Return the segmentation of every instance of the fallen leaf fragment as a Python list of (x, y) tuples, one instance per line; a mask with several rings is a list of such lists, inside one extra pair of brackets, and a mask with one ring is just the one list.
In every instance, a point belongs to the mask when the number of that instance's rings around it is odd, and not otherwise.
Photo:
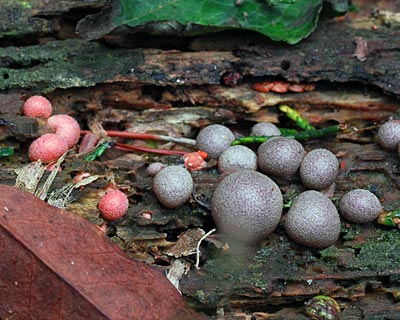
[(180, 258), (173, 261), (170, 268), (169, 269), (167, 275), (167, 277), (171, 283), (175, 286), (178, 291), (179, 289), (179, 282), (185, 274), (187, 274), (191, 267), (192, 263), (182, 258)]
[(199, 241), (204, 235), (205, 231), (199, 228), (193, 228), (195, 229), (190, 229), (182, 233), (176, 243), (169, 248), (164, 251), (165, 254), (172, 256), (176, 258), (188, 256), (196, 253), (196, 248)]
[(29, 163), (29, 164), (21, 168), (14, 170), (17, 175), (15, 186), (20, 189), (28, 192), (33, 194), (36, 190), (39, 183), (45, 171), (45, 167), (39, 159), (38, 161)]
[(141, 262), (131, 260), (95, 226), (84, 219), (69, 212), (55, 208), (28, 193), (13, 187), (0, 185), (0, 262), (0, 318), (33, 319), (202, 319), (202, 317), (187, 306), (177, 291), (164, 275)]

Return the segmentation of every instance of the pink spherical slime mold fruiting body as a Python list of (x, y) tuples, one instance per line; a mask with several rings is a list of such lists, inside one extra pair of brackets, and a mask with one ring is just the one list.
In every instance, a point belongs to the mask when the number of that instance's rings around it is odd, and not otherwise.
[(128, 209), (129, 205), (129, 201), (127, 197), (124, 193), (116, 189), (114, 189), (109, 191), (104, 195), (100, 199), (98, 205), (99, 210), (100, 210), (102, 215), (105, 220), (113, 221), (119, 219), (125, 214)]
[(52, 116), (48, 119), (47, 124), (54, 130), (56, 134), (64, 138), (68, 145), (68, 148), (71, 148), (76, 145), (80, 137), (80, 128), (78, 122), (72, 117), (68, 115), (62, 114)]
[(54, 134), (45, 134), (32, 142), (29, 148), (28, 154), (31, 161), (36, 161), (40, 159), (43, 163), (48, 163), (56, 160), (68, 150), (68, 146), (66, 142), (63, 138), (58, 135)]
[(79, 148), (79, 153), (83, 153), (83, 154), (87, 153), (91, 151), (95, 148), (98, 141), (99, 141), (99, 137), (97, 135), (90, 132), (89, 132), (85, 134), (82, 139)]
[(45, 97), (41, 96), (32, 96), (26, 100), (23, 106), (22, 111), (23, 115), (29, 117), (34, 118), (38, 118), (42, 117), (47, 118), (51, 116), (52, 112), (52, 106), (50, 102)]

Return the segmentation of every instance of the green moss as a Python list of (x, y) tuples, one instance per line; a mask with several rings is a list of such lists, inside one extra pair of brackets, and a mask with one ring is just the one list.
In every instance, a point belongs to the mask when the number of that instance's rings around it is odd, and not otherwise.
[(343, 239), (347, 241), (351, 241), (355, 239), (357, 236), (361, 234), (361, 229), (359, 225), (355, 224), (342, 223), (341, 226), (341, 233), (345, 235), (342, 236)]
[(399, 230), (383, 230), (380, 236), (376, 238), (368, 240), (368, 241), (361, 245), (360, 251), (353, 263), (349, 265), (349, 269), (357, 269), (361, 271), (383, 272), (387, 273), (390, 272), (398, 272), (398, 267), (400, 264), (400, 235)]
[(331, 246), (321, 251), (320, 250), (321, 258), (324, 261), (336, 261), (338, 256), (339, 249), (334, 246)]
[(45, 33), (50, 31), (51, 27), (51, 22), (43, 18), (34, 15), (40, 10), (37, 3), (34, 5), (32, 1), (2, 0), (0, 6), (1, 6), (0, 15), (0, 38), (9, 37), (20, 37), (35, 33)]
[[(10, 47), (4, 48), (0, 48), (0, 59), (4, 59), (11, 62), (4, 67), (0, 68), (0, 90), (4, 90), (14, 88), (27, 88), (40, 90), (44, 92), (48, 92), (58, 88), (85, 87), (93, 86), (97, 83), (101, 83), (112, 78), (121, 75), (125, 75), (132, 70), (138, 70), (143, 63), (143, 59), (141, 55), (132, 53), (122, 56), (121, 52), (107, 48), (97, 43), (87, 42), (77, 39), (70, 39), (63, 41), (57, 41), (51, 42), (41, 45), (18, 48)], [(148, 75), (143, 75), (143, 78), (148, 77)]]

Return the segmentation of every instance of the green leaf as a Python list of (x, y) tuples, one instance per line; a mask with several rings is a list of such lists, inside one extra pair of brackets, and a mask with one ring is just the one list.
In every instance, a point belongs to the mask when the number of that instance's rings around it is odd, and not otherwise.
[(258, 32), (276, 41), (283, 41), (293, 44), (308, 36), (316, 27), (322, 7), (323, 2), (327, 3), (336, 15), (341, 14), (348, 0), (203, 0), (111, 0), (111, 4), (107, 6), (98, 14), (88, 16), (77, 24), (77, 31), (81, 37), (91, 40), (100, 38), (115, 29), (124, 30), (126, 26), (133, 28), (134, 32), (142, 31), (157, 35), (167, 35), (190, 36), (229, 29), (244, 29)]
[(349, 10), (349, 7), (348, 0), (325, 0), (324, 3), (323, 10), (321, 15), (325, 18), (330, 18), (338, 16), (343, 15)]
[[(315, 29), (322, 6), (323, 0), (205, 0), (113, 0), (110, 10), (105, 10), (96, 16), (89, 16), (78, 24), (77, 30), (83, 37), (92, 38), (97, 38), (119, 27), (129, 26), (134, 28), (138, 31), (144, 31), (155, 34), (193, 35), (228, 29), (243, 29), (255, 31), (265, 35), (276, 41), (284, 41), (290, 44), (296, 43), (308, 35)], [(342, 9), (342, 6), (337, 5), (332, 7)], [(343, 0), (337, 1), (342, 4)], [(328, 0), (329, 3), (335, 0)]]
[(235, 5), (235, 1), (223, 0), (206, 0), (202, 1), (196, 0), (119, 0), (120, 8), (119, 14), (114, 17), (113, 22), (116, 26), (125, 25), (133, 27), (155, 21), (167, 21), (172, 19), (182, 25), (193, 24), (209, 27), (218, 27), (226, 29), (233, 28), (242, 28), (259, 32), (277, 41), (282, 40), (292, 44), (297, 42), (314, 30), (322, 5), (320, 0), (299, 0), (294, 3), (276, 3), (273, 7), (262, 1), (252, 0), (242, 1), (242, 5)]

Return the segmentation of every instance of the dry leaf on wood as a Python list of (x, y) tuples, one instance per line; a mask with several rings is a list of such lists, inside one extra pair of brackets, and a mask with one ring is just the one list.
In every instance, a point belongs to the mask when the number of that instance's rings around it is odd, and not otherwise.
[(0, 185), (0, 281), (0, 317), (25, 319), (198, 319), (202, 318), (185, 304), (180, 295), (164, 275), (141, 262), (129, 260), (120, 249), (107, 238), (98, 228), (82, 218), (66, 211), (52, 207), (30, 194), (13, 187)]
[(178, 258), (184, 256), (188, 256), (196, 253), (196, 248), (199, 241), (204, 235), (205, 231), (199, 228), (193, 228), (195, 229), (190, 229), (182, 233), (179, 237), (178, 241), (171, 247), (164, 251), (165, 254)]

